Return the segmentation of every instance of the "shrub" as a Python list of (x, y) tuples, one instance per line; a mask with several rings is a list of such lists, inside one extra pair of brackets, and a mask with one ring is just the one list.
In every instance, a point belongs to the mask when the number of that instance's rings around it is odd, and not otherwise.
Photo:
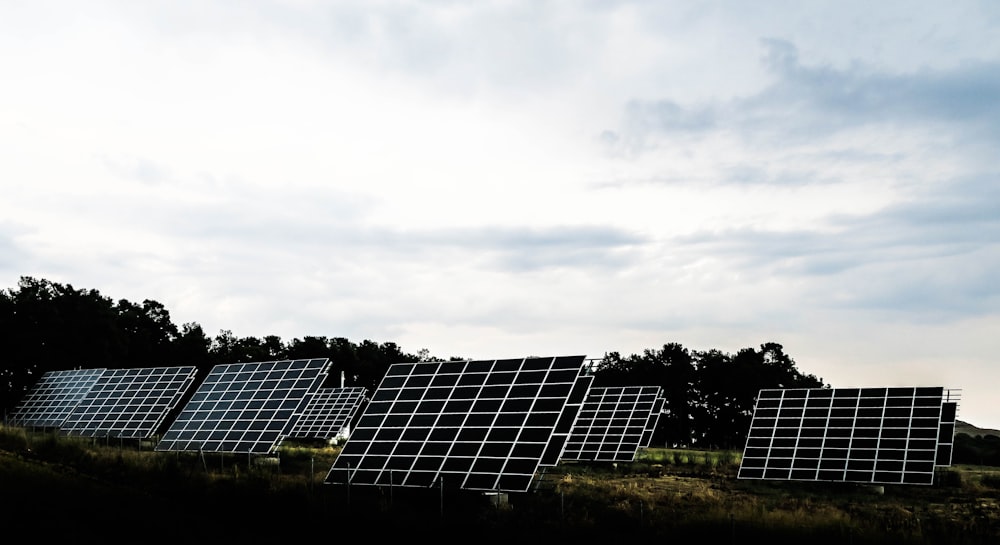
[(28, 439), (25, 430), (21, 428), (9, 428), (0, 424), (0, 449), (12, 452), (21, 453), (28, 451)]

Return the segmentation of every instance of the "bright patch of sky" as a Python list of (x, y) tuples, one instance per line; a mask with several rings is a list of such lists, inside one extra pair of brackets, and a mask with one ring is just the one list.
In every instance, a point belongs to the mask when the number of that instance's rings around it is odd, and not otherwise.
[(198, 322), (210, 335), (228, 329), (238, 336), (298, 338), (312, 335), (397, 343), (405, 352), (477, 358), (643, 352), (675, 341), (693, 350), (736, 350), (779, 342), (802, 370), (837, 386), (936, 385), (963, 390), (959, 418), (982, 427), (1000, 428), (994, 385), (1000, 383), (1000, 289), (994, 274), (1000, 267), (1000, 5), (990, 2), (580, 2), (516, 1), (472, 2), (60, 2), (4, 2), (0, 14), (0, 288), (14, 288), (23, 275), (95, 290), (111, 298), (164, 303), (175, 323)]

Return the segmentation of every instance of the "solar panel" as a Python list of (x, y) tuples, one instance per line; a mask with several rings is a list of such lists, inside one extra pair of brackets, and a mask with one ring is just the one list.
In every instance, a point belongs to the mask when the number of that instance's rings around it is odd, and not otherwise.
[(45, 372), (12, 413), (9, 419), (11, 425), (25, 427), (57, 428), (62, 424), (106, 369), (96, 368), (92, 369), (62, 370)]
[(526, 491), (546, 456), (558, 459), (578, 409), (570, 401), (581, 404), (592, 377), (584, 375), (584, 356), (568, 357), (404, 363), (391, 366), (359, 419), (356, 427), (324, 480), (327, 484), (340, 483), (426, 487), (445, 484), (470, 490), (499, 491)]
[(362, 387), (319, 388), (310, 398), (301, 416), (298, 417), (287, 437), (292, 438), (310, 438), (330, 440), (342, 435), (347, 435), (346, 431), (365, 400), (366, 388)]
[(580, 376), (574, 385), (550, 438), (540, 463), (540, 467), (552, 467), (558, 464), (562, 456), (576, 420), (582, 407), (584, 401), (594, 379), (593, 375), (585, 374), (584, 376)]
[(182, 397), (194, 382), (197, 370), (195, 366), (177, 366), (105, 370), (60, 426), (60, 434), (68, 436), (139, 438), (148, 438), (154, 434), (170, 410), (174, 409)]
[(942, 422), (949, 419), (942, 387), (891, 387), (886, 388), (800, 389), (761, 389), (755, 408), (738, 478), (747, 479), (807, 480), (891, 484), (932, 484), (939, 453), (939, 440), (943, 432)]
[(942, 405), (942, 413), (938, 437), (938, 451), (936, 461), (936, 466), (951, 466), (954, 443), (954, 436), (956, 423), (957, 409), (957, 402), (944, 402)]
[(329, 359), (322, 358), (217, 365), (213, 368), (157, 444), (156, 451), (205, 451), (209, 452), (270, 453), (285, 437), (308, 400), (324, 381), (329, 368)]
[(646, 448), (650, 446), (653, 436), (660, 419), (663, 412), (663, 408), (666, 402), (665, 398), (660, 394), (655, 398), (653, 408), (650, 413), (646, 426), (643, 431), (642, 439), (639, 447)]
[(630, 386), (626, 387), (613, 387), (591, 388), (584, 403), (568, 440), (563, 458), (569, 460), (619, 462), (629, 462), (634, 460), (639, 448), (647, 447), (663, 405), (662, 388), (658, 386)]

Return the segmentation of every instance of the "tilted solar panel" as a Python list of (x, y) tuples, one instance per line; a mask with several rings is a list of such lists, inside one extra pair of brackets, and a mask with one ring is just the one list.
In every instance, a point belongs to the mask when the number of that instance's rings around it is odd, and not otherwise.
[(566, 409), (572, 399), (581, 404), (592, 377), (584, 377), (583, 356), (565, 357), (406, 363), (392, 365), (359, 419), (355, 429), (332, 466), (324, 482), (329, 483), (430, 487), (437, 485), (488, 491), (526, 491), (547, 454), (557, 460), (579, 407)]
[(169, 411), (175, 408), (194, 381), (197, 370), (195, 366), (179, 366), (121, 369), (107, 369), (97, 380), (60, 427), (60, 434), (68, 436), (139, 438), (149, 438), (155, 433)]
[(104, 372), (104, 368), (51, 371), (44, 373), (12, 413), (8, 420), (11, 425), (25, 427), (59, 428)]
[(581, 410), (567, 443), (563, 458), (569, 460), (620, 462), (633, 461), (639, 449), (648, 446), (652, 432), (663, 404), (662, 388), (658, 386), (630, 386), (626, 387), (611, 387), (591, 388)]
[(291, 438), (311, 438), (329, 440), (336, 438), (344, 433), (364, 402), (367, 391), (365, 387), (339, 387), (335, 388), (320, 388), (310, 398), (301, 416), (298, 417), (287, 437)]
[(562, 457), (574, 425), (594, 379), (593, 375), (589, 374), (590, 366), (584, 369), (584, 375), (579, 377), (575, 384), (553, 431), (540, 463), (540, 467), (552, 467), (558, 464)]
[(311, 394), (317, 390), (325, 379), (329, 368), (329, 359), (323, 358), (218, 365), (213, 368), (157, 444), (156, 451), (193, 451), (267, 454), (274, 450), (285, 437), (302, 411)]
[(944, 387), (892, 387), (888, 388), (796, 389), (768, 389), (760, 391), (738, 475), (742, 479), (811, 480), (888, 484), (932, 484), (938, 454), (944, 403)]
[(944, 467), (951, 466), (953, 451), (957, 412), (957, 402), (949, 402), (947, 401), (942, 404), (942, 413), (938, 438), (938, 451), (935, 465)]
[(663, 412), (663, 408), (666, 402), (665, 398), (658, 396), (654, 402), (654, 406), (649, 416), (649, 419), (643, 432), (643, 436), (640, 447), (644, 448), (648, 448), (650, 445), (658, 423)]

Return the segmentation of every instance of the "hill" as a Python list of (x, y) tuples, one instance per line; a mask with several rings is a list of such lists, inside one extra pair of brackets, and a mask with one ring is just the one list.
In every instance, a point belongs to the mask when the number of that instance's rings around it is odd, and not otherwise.
[(980, 437), (991, 436), (995, 436), (1000, 438), (1000, 430), (979, 428), (969, 423), (960, 420), (956, 420), (956, 425), (955, 434), (966, 434), (972, 437), (982, 436)]

